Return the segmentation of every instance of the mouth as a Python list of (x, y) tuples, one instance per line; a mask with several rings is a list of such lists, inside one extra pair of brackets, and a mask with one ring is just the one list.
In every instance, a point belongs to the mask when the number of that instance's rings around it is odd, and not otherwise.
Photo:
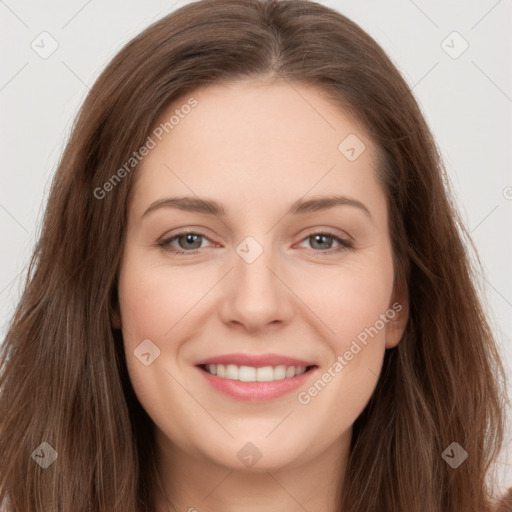
[(277, 356), (250, 356), (239, 354), (233, 354), (229, 356), (221, 356), (199, 362), (196, 366), (214, 391), (238, 400), (252, 402), (259, 402), (273, 400), (289, 393), (304, 384), (319, 366), (315, 364), (292, 358)]

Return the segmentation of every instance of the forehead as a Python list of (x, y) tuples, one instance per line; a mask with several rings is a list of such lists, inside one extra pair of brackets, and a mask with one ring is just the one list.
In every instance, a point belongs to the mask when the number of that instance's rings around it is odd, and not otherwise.
[[(169, 135), (181, 146), (191, 147), (200, 142), (216, 157), (237, 155), (244, 157), (257, 157), (261, 160), (270, 160), (276, 156), (281, 158), (286, 155), (299, 160), (304, 155), (308, 160), (321, 157), (326, 152), (337, 155), (339, 143), (349, 134), (354, 134), (369, 142), (367, 134), (358, 121), (347, 114), (341, 106), (328, 99), (322, 89), (312, 85), (284, 81), (270, 82), (259, 80), (246, 80), (212, 85), (176, 99), (160, 116), (155, 126), (164, 130), (163, 136)], [(194, 108), (186, 108), (191, 97), (198, 103)], [(165, 130), (165, 125), (172, 117), (175, 124)]]
[(314, 86), (281, 81), (272, 83), (263, 81), (247, 80), (209, 86), (179, 97), (169, 105), (156, 122), (150, 135), (156, 144), (137, 167), (135, 189), (136, 203), (154, 199), (165, 192), (192, 193), (202, 197), (215, 195), (222, 203), (234, 199), (233, 194), (248, 200), (276, 195), (276, 201), (283, 200), (290, 202), (308, 193), (336, 192), (358, 194), (364, 189), (369, 193), (378, 193), (375, 171), (376, 149), (361, 125), (323, 94), (322, 90)]

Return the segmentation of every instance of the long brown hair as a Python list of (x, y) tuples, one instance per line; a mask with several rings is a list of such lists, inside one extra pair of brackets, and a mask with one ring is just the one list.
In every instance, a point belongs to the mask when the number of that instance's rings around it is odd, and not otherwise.
[[(355, 423), (346, 476), (337, 499), (341, 512), (487, 512), (493, 508), (488, 473), (501, 448), (504, 430), (505, 374), (497, 346), (476, 291), (477, 267), (467, 250), (471, 242), (450, 198), (448, 182), (434, 139), (406, 82), (377, 43), (357, 25), (336, 11), (311, 1), (205, 0), (185, 5), (147, 28), (118, 53), (94, 84), (81, 109), (54, 178), (39, 239), (32, 257), (23, 293), (2, 346), (0, 362), (0, 501), (8, 496), (13, 511), (135, 512), (152, 510), (154, 448), (150, 420), (136, 398), (128, 378), (121, 334), (110, 325), (117, 299), (117, 275), (124, 242), (127, 204), (136, 167), (124, 173), (117, 172), (145, 142), (160, 113), (176, 98), (213, 83), (257, 77), (316, 85), (343, 109), (363, 123), (380, 152), (378, 176), (387, 195), (396, 279), (408, 292), (410, 317), (400, 345), (386, 351), (382, 372), (370, 402)], [(456, 470), (441, 455), (455, 442), (469, 454)], [(37, 456), (57, 459), (45, 469), (35, 462)], [(97, 193), (117, 173), (118, 177), (107, 194)]]

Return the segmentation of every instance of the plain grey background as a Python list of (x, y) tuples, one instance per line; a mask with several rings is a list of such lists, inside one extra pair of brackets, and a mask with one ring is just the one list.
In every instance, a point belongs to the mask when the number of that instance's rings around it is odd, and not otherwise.
[[(511, 327), (512, 323), (512, 172), (512, 67), (512, 4), (505, 0), (452, 1), (374, 0), (332, 0), (320, 2), (340, 11), (364, 28), (386, 51), (410, 85), (433, 132), (447, 168), (457, 204), (476, 244), (484, 269), (479, 285), (502, 351), (510, 381), (512, 377)], [(0, 0), (1, 66), (0, 82), (2, 178), (0, 192), (1, 257), (0, 262), (0, 336), (4, 337), (10, 316), (20, 295), (22, 281), (37, 234), (50, 183), (77, 111), (97, 76), (122, 46), (150, 24), (188, 1), (80, 0), (47, 2)], [(502, 489), (512, 485), (512, 431), (509, 423), (508, 446), (500, 458), (498, 483)]]

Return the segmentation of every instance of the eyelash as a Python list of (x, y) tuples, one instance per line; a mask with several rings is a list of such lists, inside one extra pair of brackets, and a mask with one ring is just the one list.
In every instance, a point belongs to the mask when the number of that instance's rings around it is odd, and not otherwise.
[[(164, 250), (166, 252), (170, 252), (182, 256), (187, 253), (191, 255), (197, 254), (197, 251), (201, 251), (201, 248), (192, 250), (180, 249), (172, 249), (170, 243), (175, 240), (183, 236), (190, 235), (198, 235), (203, 238), (211, 241), (207, 236), (195, 231), (184, 231), (172, 236), (157, 243), (157, 246)], [(316, 250), (312, 249), (315, 253), (324, 254), (336, 253), (354, 248), (351, 242), (327, 231), (317, 231), (319, 232), (314, 232), (308, 235), (301, 240), (301, 243), (306, 240), (317, 235), (323, 235), (334, 240), (340, 244), (340, 247), (333, 249), (323, 250)]]

